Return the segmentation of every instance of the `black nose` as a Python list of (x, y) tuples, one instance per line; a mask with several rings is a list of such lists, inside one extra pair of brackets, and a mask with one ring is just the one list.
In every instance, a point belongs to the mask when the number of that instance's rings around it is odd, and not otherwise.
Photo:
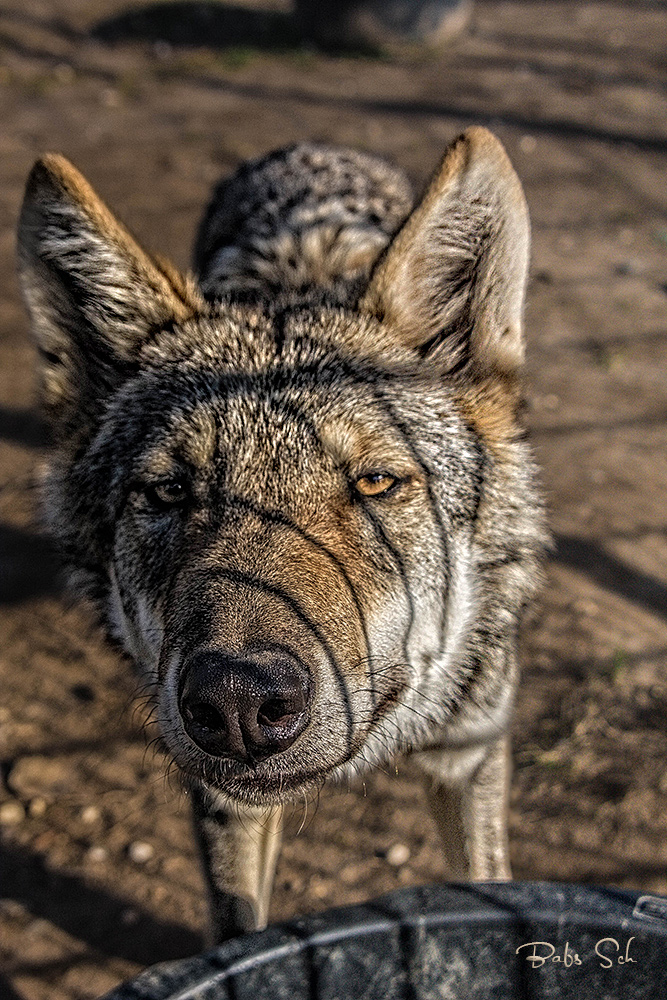
[(249, 763), (259, 762), (287, 749), (304, 730), (309, 720), (312, 686), (309, 672), (292, 656), (281, 651), (261, 650), (243, 658), (235, 657), (216, 651), (203, 651), (195, 654), (185, 665), (180, 678), (179, 708), (187, 735), (203, 750), (212, 756), (230, 758)]

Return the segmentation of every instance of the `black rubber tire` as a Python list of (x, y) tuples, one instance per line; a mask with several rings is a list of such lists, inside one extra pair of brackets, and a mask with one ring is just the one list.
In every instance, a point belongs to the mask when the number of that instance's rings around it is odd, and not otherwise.
[(363, 905), (328, 911), (232, 940), (205, 954), (188, 960), (157, 966), (108, 994), (104, 1000), (499, 1000), (663, 1000), (667, 995), (667, 899), (614, 889), (543, 883), (482, 883), (471, 885), (449, 885), (402, 890)]

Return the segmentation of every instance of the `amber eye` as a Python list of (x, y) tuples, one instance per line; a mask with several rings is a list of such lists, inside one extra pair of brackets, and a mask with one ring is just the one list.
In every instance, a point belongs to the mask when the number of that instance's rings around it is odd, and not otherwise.
[(386, 472), (373, 472), (359, 478), (355, 483), (355, 488), (360, 495), (371, 497), (377, 497), (388, 493), (399, 481), (396, 477)]
[(184, 505), (188, 498), (188, 492), (184, 484), (177, 480), (172, 480), (151, 485), (145, 488), (144, 492), (147, 499), (151, 505), (159, 509), (173, 508)]

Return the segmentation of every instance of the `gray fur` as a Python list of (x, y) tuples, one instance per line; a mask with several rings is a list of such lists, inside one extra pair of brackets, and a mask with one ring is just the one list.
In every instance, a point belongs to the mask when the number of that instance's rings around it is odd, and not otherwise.
[[(546, 535), (534, 464), (518, 423), (521, 320), (528, 250), (528, 220), (520, 185), (498, 141), (474, 128), (451, 147), (425, 196), (410, 217), (410, 185), (399, 171), (368, 155), (305, 143), (248, 165), (219, 187), (200, 230), (194, 259), (205, 295), (166, 264), (143, 253), (69, 164), (54, 156), (37, 165), (28, 186), (19, 234), (22, 283), (42, 357), (42, 380), (56, 445), (44, 493), (49, 522), (80, 587), (96, 600), (109, 628), (153, 683), (165, 746), (188, 778), (210, 892), (215, 941), (266, 920), (283, 801), (399, 753), (412, 753), (422, 767), (451, 868), (458, 877), (507, 878), (506, 807), (509, 777), (507, 734), (518, 677), (515, 643), (524, 608), (538, 587)], [(259, 643), (288, 646), (312, 674), (315, 692), (309, 725), (292, 746), (252, 767), (205, 753), (188, 738), (179, 715), (178, 684), (186, 654), (211, 647), (236, 656)], [(177, 509), (156, 507), (155, 484), (178, 481), (186, 499)], [(393, 482), (382, 496), (364, 496), (359, 483), (379, 471)]]
[(290, 289), (312, 295), (316, 287), (349, 299), (351, 291), (369, 273), (370, 268), (412, 207), (413, 195), (409, 180), (400, 170), (367, 153), (315, 143), (301, 143), (243, 165), (236, 174), (219, 185), (201, 224), (196, 243), (194, 257), (199, 280), (207, 296), (214, 299), (228, 293), (261, 296), (280, 293)]

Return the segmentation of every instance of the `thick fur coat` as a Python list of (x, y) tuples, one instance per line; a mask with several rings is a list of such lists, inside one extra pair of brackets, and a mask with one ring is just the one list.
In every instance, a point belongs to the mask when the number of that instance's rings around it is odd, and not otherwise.
[(477, 127), (453, 143), (417, 208), (403, 172), (370, 155), (307, 142), (245, 165), (217, 188), (200, 228), (195, 250), (196, 281), (141, 249), (73, 167), (59, 155), (38, 160), (28, 182), (19, 231), (19, 270), (40, 358), (41, 395), (55, 441), (44, 493), (48, 521), (78, 586), (97, 603), (110, 630), (154, 686), (164, 745), (188, 778), (212, 904), (212, 935), (215, 940), (265, 922), (278, 844), (281, 806), (324, 782), (401, 753), (412, 753), (422, 768), (451, 869), (458, 877), (507, 877), (508, 728), (518, 680), (517, 635), (524, 608), (537, 589), (546, 534), (535, 469), (520, 423), (523, 304), (528, 264), (529, 222), (521, 186), (499, 142)]

